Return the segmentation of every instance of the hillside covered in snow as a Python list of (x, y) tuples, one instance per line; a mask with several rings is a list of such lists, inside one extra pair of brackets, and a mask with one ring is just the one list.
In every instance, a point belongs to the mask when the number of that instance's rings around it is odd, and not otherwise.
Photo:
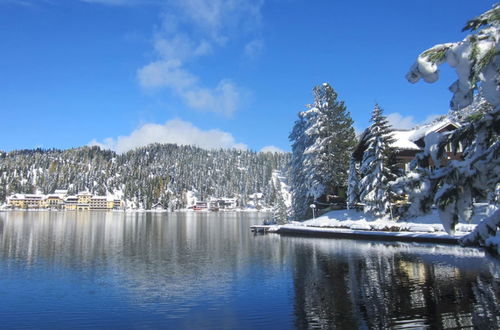
[(240, 206), (246, 206), (255, 193), (261, 193), (262, 198), (259, 202), (261, 206), (272, 206), (276, 200), (276, 195), (280, 190), (275, 187), (273, 172), (277, 170), (286, 175), (285, 169), (290, 160), (290, 155), (286, 153), (275, 153), (234, 150), (207, 150), (192, 146), (180, 146), (172, 144), (153, 144), (146, 147), (140, 148), (121, 154), (95, 147), (86, 147), (64, 150), (49, 149), (21, 150), (0, 154), (0, 202), (4, 202), (9, 195), (16, 193), (50, 193), (57, 189), (68, 189), (70, 194), (85, 190), (100, 195), (113, 195), (126, 201), (127, 207), (148, 209), (156, 207), (175, 209), (186, 207), (189, 199), (207, 200), (212, 197), (236, 197)]

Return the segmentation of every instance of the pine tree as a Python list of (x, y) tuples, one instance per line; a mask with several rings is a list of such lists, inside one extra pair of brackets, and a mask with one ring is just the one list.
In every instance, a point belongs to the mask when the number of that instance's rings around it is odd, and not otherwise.
[(378, 216), (382, 216), (390, 212), (390, 205), (393, 195), (389, 189), (389, 183), (395, 179), (395, 175), (389, 166), (389, 160), (391, 156), (391, 150), (390, 146), (394, 141), (391, 135), (390, 126), (386, 118), (382, 114), (383, 110), (377, 105), (375, 105), (371, 120), (374, 123), (369, 127), (365, 133), (365, 138), (367, 142), (367, 147), (363, 154), (360, 170), (361, 181), (360, 182), (360, 199), (365, 205), (364, 210)]
[[(399, 179), (397, 185), (406, 187), (411, 203), (410, 213), (415, 214), (420, 214), (429, 212), (433, 204), (438, 207), (440, 218), (446, 231), (452, 234), (459, 220), (467, 221), (471, 219), (474, 210), (473, 203), (475, 199), (487, 201), (495, 205), (496, 190), (500, 181), (500, 161), (498, 157), (500, 146), (498, 135), (500, 131), (500, 119), (499, 112), (489, 107), (489, 111), (479, 110), (466, 120), (461, 122), (459, 128), (445, 135), (437, 133), (428, 134), (425, 138), (425, 148), (423, 152), (418, 154), (411, 165), (411, 171), (405, 178)], [(462, 152), (462, 160), (447, 161), (445, 150), (449, 145), (456, 154), (461, 146), (465, 146)], [(434, 168), (430, 168), (429, 164), (433, 164)], [(479, 104), (484, 107), (484, 102)]]
[(338, 95), (329, 84), (325, 83), (313, 89), (314, 103), (309, 106), (309, 110), (299, 113), (299, 118), (296, 122), (289, 137), (292, 143), (291, 179), (294, 218), (298, 220), (311, 216), (310, 204), (321, 196), (335, 194), (347, 185), (347, 171), (348, 161), (356, 142), (352, 119), (343, 102), (337, 99)]
[(273, 208), (273, 220), (276, 224), (281, 225), (288, 223), (288, 219), (287, 208), (284, 201), (283, 197), (281, 193), (280, 192), (277, 196), (277, 202)]
[(356, 142), (355, 132), (353, 126), (353, 121), (343, 101), (338, 101), (338, 95), (335, 91), (327, 82), (314, 88), (314, 102), (311, 106), (310, 124), (305, 133), (309, 136), (310, 144), (305, 151), (305, 165), (306, 180), (310, 193), (315, 199), (325, 195), (337, 194), (340, 188), (347, 186), (347, 178), (348, 162)]
[(359, 201), (359, 173), (358, 166), (353, 156), (349, 162), (348, 186), (347, 193), (347, 208), (353, 208)]
[(308, 207), (312, 200), (312, 197), (308, 194), (308, 190), (306, 185), (304, 169), (304, 152), (308, 145), (308, 137), (305, 133), (308, 125), (307, 116), (309, 115), (305, 112), (300, 112), (289, 137), (289, 138), (292, 143), (292, 153), (290, 165), (290, 178), (292, 197), (292, 212), (294, 220), (302, 220), (306, 218), (308, 213)]
[(498, 43), (500, 36), (500, 4), (495, 4), (492, 9), (469, 21), (462, 30), (474, 32), (466, 37), (463, 41), (436, 45), (420, 54), (406, 76), (409, 82), (415, 83), (422, 79), (429, 83), (439, 80), (438, 67), (446, 62), (455, 69), (458, 79), (449, 88), (453, 95), (451, 102), (451, 110), (458, 110), (470, 105), (474, 98), (474, 92), (480, 89), (486, 100), (493, 105), (500, 104), (500, 94), (499, 90), (500, 80), (499, 70), (500, 62)]
[[(446, 62), (455, 68), (458, 79), (450, 88), (453, 94), (451, 104), (452, 110), (460, 110), (474, 101), (474, 93), (478, 91), (491, 106), (491, 110), (475, 116), (468, 122), (463, 122), (460, 128), (447, 135), (439, 135), (433, 134), (426, 137), (426, 147), (424, 152), (418, 155), (412, 166), (413, 172), (407, 177), (413, 188), (410, 196), (421, 211), (428, 211), (430, 203), (435, 203), (438, 207), (443, 225), (448, 232), (452, 234), (459, 219), (468, 220), (472, 217), (474, 198), (484, 199), (489, 195), (494, 195), (500, 180), (500, 163), (498, 157), (500, 149), (498, 134), (500, 130), (500, 58), (498, 53), (500, 33), (500, 4), (495, 4), (492, 9), (469, 21), (463, 29), (473, 32), (462, 41), (437, 45), (421, 54), (406, 76), (412, 84), (423, 78), (427, 83), (438, 80), (438, 66)], [(461, 240), (463, 244), (495, 245), (489, 238), (495, 236), (500, 226), (500, 212), (496, 212), (476, 227), (475, 231)], [(455, 160), (443, 165), (443, 151), (445, 146), (451, 144), (455, 152), (460, 144), (464, 145), (463, 160)], [(431, 159), (436, 166), (436, 170), (429, 170), (425, 166)], [(500, 246), (496, 247), (500, 254)]]

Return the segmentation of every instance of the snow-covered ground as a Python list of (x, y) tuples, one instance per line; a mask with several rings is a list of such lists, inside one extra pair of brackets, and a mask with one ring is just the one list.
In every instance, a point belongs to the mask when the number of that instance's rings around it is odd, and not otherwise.
[[(418, 217), (409, 218), (396, 221), (390, 219), (390, 217), (378, 218), (364, 212), (355, 210), (335, 210), (327, 213), (314, 219), (307, 220), (303, 222), (293, 222), (289, 226), (301, 226), (329, 228), (343, 228), (355, 230), (403, 231), (418, 232), (426, 232), (428, 233), (445, 231), (440, 221), (437, 210), (434, 210), (429, 214)], [(481, 220), (493, 213), (494, 209), (487, 204), (477, 204), (475, 210), (475, 215), (470, 223), (459, 223), (456, 227), (457, 234), (462, 233), (466, 233), (472, 231)]]
[(278, 170), (274, 170), (272, 174), (272, 178), (274, 186), (276, 187), (280, 187), (280, 191), (277, 193), (280, 193), (283, 198), (286, 208), (290, 208), (292, 204), (292, 196), (290, 187), (288, 183), (288, 178), (282, 172)]
[[(319, 217), (301, 222), (293, 222), (289, 224), (281, 226), (270, 226), (269, 232), (276, 232), (289, 233), (294, 230), (303, 234), (311, 235), (315, 233), (322, 234), (328, 233), (335, 234), (340, 234), (346, 237), (350, 235), (357, 238), (386, 237), (392, 236), (395, 240), (400, 239), (408, 241), (414, 238), (416, 242), (422, 239), (449, 242), (454, 239), (457, 239), (471, 232), (482, 220), (494, 213), (496, 207), (488, 204), (475, 204), (475, 214), (470, 223), (459, 223), (456, 227), (455, 233), (451, 236), (446, 233), (443, 226), (440, 222), (437, 210), (423, 216), (404, 219), (396, 221), (390, 219), (390, 217), (380, 218), (376, 218), (361, 211), (353, 210), (339, 210), (331, 211)], [(500, 244), (500, 236), (498, 232), (496, 238), (498, 238)]]

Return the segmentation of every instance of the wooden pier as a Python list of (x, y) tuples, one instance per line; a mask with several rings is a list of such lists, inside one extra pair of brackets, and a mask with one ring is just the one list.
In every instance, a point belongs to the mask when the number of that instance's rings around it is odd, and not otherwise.
[(253, 233), (268, 233), (271, 227), (272, 226), (264, 225), (254, 225), (250, 226), (250, 228)]
[(459, 237), (450, 236), (445, 233), (437, 233), (433, 234), (421, 232), (395, 232), (377, 231), (355, 230), (340, 228), (325, 228), (301, 226), (287, 226), (265, 225), (254, 225), (249, 227), (253, 233), (258, 234), (276, 233), (285, 236), (302, 236), (324, 238), (333, 238), (356, 239), (375, 241), (391, 241), (412, 242), (427, 243), (450, 244), (455, 245), (459, 244)]

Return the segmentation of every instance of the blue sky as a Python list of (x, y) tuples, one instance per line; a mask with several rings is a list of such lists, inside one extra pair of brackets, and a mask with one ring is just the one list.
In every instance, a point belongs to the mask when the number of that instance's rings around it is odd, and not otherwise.
[(378, 102), (396, 127), (406, 128), (448, 111), (451, 94), (447, 87), (456, 79), (451, 69), (443, 66), (440, 80), (433, 84), (419, 83), (412, 85), (403, 78), (417, 55), (434, 44), (461, 40), (466, 34), (460, 31), (467, 20), (491, 8), (494, 1), (474, 0), (407, 1), (265, 0), (0, 0), (0, 106), (1, 112), (0, 149), (7, 151), (24, 148), (66, 148), (97, 144), (120, 152), (152, 142), (174, 142), (205, 147), (232, 147), (258, 150), (270, 146), (289, 151), (288, 135), (299, 111), (312, 101), (312, 87), (328, 81), (345, 102), (358, 130), (366, 128), (374, 103)]

